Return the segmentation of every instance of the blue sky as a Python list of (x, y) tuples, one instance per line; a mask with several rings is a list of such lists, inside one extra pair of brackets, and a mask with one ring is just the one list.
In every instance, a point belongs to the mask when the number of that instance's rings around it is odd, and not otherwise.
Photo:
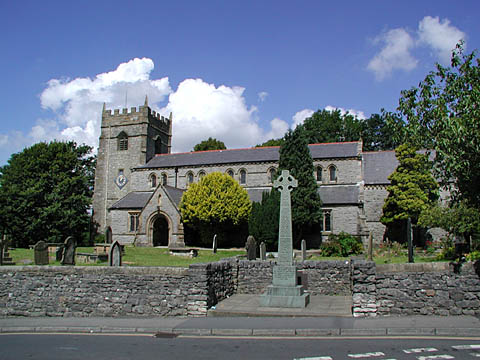
[(480, 49), (480, 1), (386, 1), (120, 1), (6, 1), (0, 3), (0, 34), (1, 41), (0, 74), (3, 81), (0, 87), (0, 165), (5, 164), (11, 154), (38, 141), (71, 139), (97, 147), (103, 101), (111, 109), (142, 105), (147, 93), (150, 106), (166, 115), (173, 111), (174, 124), (173, 147), (175, 152), (191, 150), (195, 144), (211, 136), (225, 142), (228, 148), (248, 147), (280, 135), (318, 109), (341, 108), (364, 118), (383, 109), (396, 109), (401, 90), (416, 86), (434, 66), (435, 62), (447, 64), (449, 51), (460, 38), (466, 39), (467, 51)]

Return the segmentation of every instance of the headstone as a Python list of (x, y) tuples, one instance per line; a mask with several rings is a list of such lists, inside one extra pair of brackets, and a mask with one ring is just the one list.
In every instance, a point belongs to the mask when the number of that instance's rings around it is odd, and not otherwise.
[(251, 234), (249, 237), (248, 235), (247, 241), (245, 246), (247, 253), (247, 259), (250, 260), (256, 260), (256, 243), (255, 239)]
[(368, 259), (369, 261), (373, 261), (373, 235), (371, 231), (370, 231), (369, 235), (368, 246)]
[(109, 261), (109, 266), (122, 266), (122, 252), (120, 243), (118, 241), (114, 241), (110, 247), (109, 252), (109, 257), (108, 255)]
[(6, 235), (2, 235), (4, 236), (0, 239), (0, 265), (3, 265), (3, 251), (7, 237), (6, 239)]
[(57, 246), (56, 253), (56, 261), (61, 261), (63, 256), (64, 250), (64, 244), (60, 244)]
[(75, 256), (76, 246), (74, 238), (72, 236), (68, 236), (64, 243), (64, 247), (63, 256), (61, 262), (62, 265), (74, 265), (75, 263)]
[(293, 264), (293, 250), (292, 231), (291, 208), (291, 198), (290, 194), (293, 189), (298, 186), (298, 181), (291, 176), (288, 170), (283, 170), (281, 174), (274, 183), (274, 187), (279, 189), (281, 195), (280, 200), (280, 208), (278, 252), (278, 262), (273, 269), (273, 278), (272, 285), (268, 286), (266, 292), (260, 297), (260, 305), (268, 307), (303, 308), (309, 303), (309, 294), (305, 293), (302, 285), (298, 285), (298, 273), (295, 264)]
[(110, 227), (106, 227), (108, 228), (105, 231), (105, 243), (110, 244), (112, 243), (112, 231)]
[(213, 238), (212, 251), (215, 255), (217, 252), (217, 234), (215, 234)]
[(0, 248), (0, 265), (15, 265), (15, 264), (10, 256), (9, 252), (10, 238), (6, 235), (4, 235), (3, 238)]
[(407, 223), (407, 234), (408, 254), (408, 261), (409, 263), (413, 263), (414, 262), (413, 247), (413, 240), (412, 227), (411, 218), (408, 218)]
[(305, 261), (307, 258), (306, 240), (302, 239), (301, 243), (301, 247), (302, 261)]
[(260, 258), (263, 262), (264, 261), (266, 260), (266, 246), (264, 242), (263, 241), (260, 245)]
[(48, 265), (49, 263), (48, 246), (46, 242), (42, 241), (38, 241), (34, 246), (34, 261), (35, 265)]

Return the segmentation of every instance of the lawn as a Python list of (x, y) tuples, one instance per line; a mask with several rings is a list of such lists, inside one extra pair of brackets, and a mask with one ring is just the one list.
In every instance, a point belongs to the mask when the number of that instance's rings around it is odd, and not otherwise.
[[(168, 249), (164, 248), (132, 247), (128, 245), (125, 249), (125, 253), (122, 259), (123, 264), (127, 266), (168, 266), (187, 267), (193, 263), (215, 262), (221, 259), (245, 254), (245, 250), (219, 250), (214, 255), (211, 250), (198, 250), (198, 257), (192, 258), (185, 256), (178, 256), (170, 255)], [(34, 265), (34, 249), (23, 249), (19, 248), (10, 251), (11, 256), (16, 265)], [(76, 250), (77, 253), (94, 253), (94, 247), (78, 247)], [(60, 265), (60, 262), (54, 260), (56, 254), (50, 253), (50, 265)], [(106, 262), (92, 264), (84, 264), (78, 263), (75, 265), (84, 266), (106, 266)]]

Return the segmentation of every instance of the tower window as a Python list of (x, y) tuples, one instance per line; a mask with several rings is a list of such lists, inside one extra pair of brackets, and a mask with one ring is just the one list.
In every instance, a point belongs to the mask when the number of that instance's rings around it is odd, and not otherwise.
[(117, 140), (117, 150), (121, 151), (128, 150), (128, 135), (124, 132), (123, 131), (118, 135)]

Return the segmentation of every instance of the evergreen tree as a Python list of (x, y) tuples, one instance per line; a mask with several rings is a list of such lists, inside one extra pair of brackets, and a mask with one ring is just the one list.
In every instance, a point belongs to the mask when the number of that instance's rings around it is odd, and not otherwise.
[(279, 220), (280, 204), (280, 194), (277, 190), (273, 189), (269, 192), (265, 191), (262, 195), (262, 199), (260, 203), (254, 202), (252, 205), (252, 211), (249, 220), (249, 234), (253, 235), (257, 241), (256, 243), (265, 242), (268, 250), (272, 251), (277, 249), (278, 243)]
[(89, 155), (92, 149), (87, 145), (78, 146), (73, 142), (59, 142), (55, 141), (50, 143), (38, 143), (12, 156), (6, 165), (0, 168), (0, 218), (2, 230), (11, 235), (15, 246), (22, 247), (27, 247), (41, 240), (48, 242), (64, 241), (70, 234), (80, 241), (89, 228), (89, 216), (87, 212), (91, 202), (94, 178), (95, 157)]
[[(413, 226), (417, 224), (420, 214), (436, 203), (439, 197), (438, 185), (431, 172), (431, 164), (428, 160), (427, 155), (418, 153), (416, 148), (408, 144), (402, 144), (396, 150), (396, 154), (399, 164), (396, 169), (388, 178), (391, 183), (387, 188), (388, 194), (383, 207), (383, 214), (380, 220), (383, 224), (387, 226), (387, 236), (391, 241), (404, 242), (406, 237), (406, 222), (408, 218), (411, 218)], [(420, 244), (422, 240), (417, 237), (416, 242)]]
[(314, 168), (304, 129), (298, 126), (294, 131), (289, 130), (284, 137), (284, 142), (280, 148), (279, 169), (277, 173), (280, 174), (283, 169), (288, 170), (293, 177), (298, 180), (298, 187), (293, 190), (291, 195), (292, 199), (292, 227), (294, 240), (297, 245), (301, 241), (303, 233), (308, 233), (312, 228), (320, 223), (322, 217), (321, 202), (314, 174)]

